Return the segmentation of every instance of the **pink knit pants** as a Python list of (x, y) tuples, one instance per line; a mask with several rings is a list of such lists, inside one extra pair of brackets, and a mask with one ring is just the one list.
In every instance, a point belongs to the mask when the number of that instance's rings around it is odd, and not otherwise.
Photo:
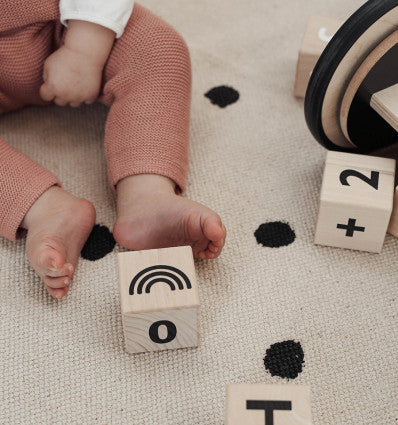
[[(183, 39), (172, 27), (140, 5), (136, 4), (123, 36), (116, 40), (104, 69), (102, 88), (98, 101), (110, 107), (105, 129), (105, 150), (109, 182), (114, 193), (118, 181), (127, 176), (139, 174), (159, 174), (172, 179), (177, 185), (179, 191), (184, 191), (188, 166), (188, 147), (191, 92), (191, 69), (188, 49)], [(42, 72), (45, 59), (62, 44), (65, 32), (58, 15), (58, 0), (40, 0), (48, 16), (27, 25), (24, 19), (17, 23), (19, 14), (13, 9), (14, 28), (9, 28), (9, 21), (2, 27), (2, 18), (0, 18), (0, 113), (19, 109), (27, 105), (46, 105), (39, 96), (39, 89), (42, 83)], [(19, 227), (25, 215), (33, 204), (50, 186), (62, 184), (55, 175), (13, 148), (0, 138), (0, 235), (14, 241), (26, 233)], [(38, 10), (31, 5), (34, 14)]]

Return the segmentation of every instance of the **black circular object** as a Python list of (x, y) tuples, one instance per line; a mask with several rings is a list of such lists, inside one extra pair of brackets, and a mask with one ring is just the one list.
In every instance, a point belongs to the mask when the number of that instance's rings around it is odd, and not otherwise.
[(296, 237), (295, 233), (288, 223), (278, 221), (276, 222), (268, 222), (260, 225), (256, 231), (255, 231), (254, 235), (258, 244), (260, 244), (265, 247), (275, 248), (289, 245), (289, 244), (293, 243)]
[(228, 86), (222, 86), (214, 87), (205, 94), (206, 97), (209, 98), (212, 103), (219, 106), (220, 108), (224, 108), (229, 105), (235, 103), (239, 98), (239, 92), (233, 88)]
[(263, 360), (265, 368), (270, 372), (272, 376), (278, 376), (282, 378), (295, 379), (303, 371), (304, 357), (304, 352), (300, 343), (293, 340), (287, 340), (289, 341), (278, 342), (272, 345), (266, 350), (266, 354)]
[(91, 261), (95, 261), (100, 259), (107, 255), (108, 253), (112, 252), (116, 243), (110, 230), (105, 226), (95, 224), (85, 244), (82, 249), (81, 253), (81, 257), (87, 260)]
[[(356, 147), (347, 142), (345, 148), (331, 139), (326, 135), (324, 125), (322, 121), (322, 111), (324, 106), (325, 96), (329, 86), (339, 66), (347, 54), (357, 42), (359, 38), (388, 13), (398, 6), (398, 0), (369, 0), (349, 18), (337, 32), (325, 49), (318, 61), (312, 73), (305, 97), (305, 118), (308, 126), (311, 132), (317, 141), (329, 150), (351, 151)], [(382, 146), (379, 136), (374, 140), (374, 144), (369, 142), (363, 143), (356, 141), (357, 150), (362, 151), (368, 151), (376, 149)], [(384, 145), (394, 143), (394, 140), (390, 139), (384, 142)], [(370, 44), (368, 55), (376, 46)], [(354, 73), (357, 69), (353, 69), (351, 73), (351, 78)], [(396, 29), (391, 27), (391, 33)], [(377, 41), (382, 42), (383, 38)], [(362, 120), (367, 119), (364, 116)]]

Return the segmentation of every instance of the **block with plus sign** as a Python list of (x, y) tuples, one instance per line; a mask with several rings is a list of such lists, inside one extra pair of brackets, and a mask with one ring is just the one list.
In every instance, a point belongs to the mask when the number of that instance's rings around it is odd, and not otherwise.
[(318, 60), (326, 46), (340, 26), (341, 26), (342, 22), (338, 20), (324, 17), (314, 16), (309, 20), (302, 42), (297, 63), (296, 76), (294, 91), (294, 95), (297, 97), (303, 98), (305, 95), (308, 83), (312, 72)]
[(226, 425), (240, 425), (244, 424), (259, 425), (312, 425), (311, 412), (311, 396), (309, 387), (302, 385), (270, 384), (228, 384), (227, 389), (226, 420)]
[(324, 172), (321, 190), (319, 211), (314, 240), (315, 244), (372, 252), (380, 252), (382, 248), (392, 212), (393, 206), (395, 167), (395, 160), (391, 159), (339, 152), (328, 152)]

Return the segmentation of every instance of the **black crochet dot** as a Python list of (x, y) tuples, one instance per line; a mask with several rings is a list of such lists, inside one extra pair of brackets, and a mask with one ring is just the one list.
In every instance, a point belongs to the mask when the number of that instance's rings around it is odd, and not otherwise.
[(273, 248), (277, 247), (286, 246), (294, 242), (296, 236), (295, 233), (288, 223), (278, 222), (270, 222), (262, 224), (257, 229), (254, 234), (258, 244), (262, 244), (264, 246)]
[(96, 224), (93, 229), (88, 238), (81, 252), (82, 258), (92, 261), (94, 261), (102, 258), (112, 251), (116, 243), (114, 239), (112, 234), (106, 226), (101, 226)]
[(239, 98), (239, 94), (236, 90), (231, 87), (225, 86), (218, 86), (208, 91), (205, 96), (209, 98), (212, 103), (217, 105), (222, 108), (223, 108), (231, 104), (236, 102)]
[(272, 376), (278, 376), (282, 378), (295, 379), (301, 373), (304, 362), (304, 353), (300, 343), (289, 339), (288, 341), (280, 342), (273, 344), (266, 351), (266, 355), (264, 358), (264, 364), (266, 369), (270, 372)]

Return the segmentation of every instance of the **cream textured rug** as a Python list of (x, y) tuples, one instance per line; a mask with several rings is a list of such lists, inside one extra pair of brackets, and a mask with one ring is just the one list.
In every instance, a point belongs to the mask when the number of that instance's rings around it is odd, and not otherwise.
[[(292, 96), (297, 55), (308, 17), (315, 14), (344, 19), (363, 3), (358, 0), (245, 0), (147, 0), (143, 4), (170, 22), (182, 33), (190, 47), (193, 65), (193, 94), (191, 136), (191, 163), (187, 196), (220, 212), (229, 232), (224, 254), (214, 262), (196, 262), (201, 298), (200, 328), (201, 344), (199, 348), (129, 356), (124, 350), (117, 280), (116, 246), (112, 252), (95, 262), (80, 258), (71, 292), (59, 303), (48, 296), (24, 255), (25, 239), (15, 243), (0, 239), (0, 424), (132, 424), (136, 425), (223, 424), (227, 382), (309, 384), (312, 391), (314, 425), (397, 424), (398, 412), (398, 265), (398, 241), (388, 235), (381, 255), (314, 246), (312, 242), (325, 152), (312, 138), (304, 123), (302, 102)], [(97, 105), (76, 110), (56, 107), (30, 108), (1, 117), (0, 133), (10, 144), (48, 168), (60, 178), (66, 189), (95, 203), (98, 224), (112, 229), (115, 218), (115, 200), (108, 186), (102, 141), (106, 108)], [(270, 345), (291, 340), (301, 344), (304, 354), (304, 368), (294, 381), (272, 375), (264, 366), (263, 358)], [(257, 243), (254, 233), (261, 224), (276, 221), (288, 222), (297, 236), (292, 244), (279, 248), (267, 248)], [(221, 84), (232, 87), (241, 94), (238, 101), (222, 109), (203, 95)]]

